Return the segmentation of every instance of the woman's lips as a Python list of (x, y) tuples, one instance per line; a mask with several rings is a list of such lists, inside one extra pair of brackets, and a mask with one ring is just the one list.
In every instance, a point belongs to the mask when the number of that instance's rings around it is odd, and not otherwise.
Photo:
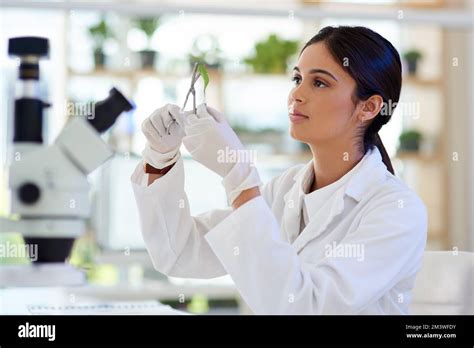
[(290, 113), (289, 116), (291, 122), (295, 123), (299, 123), (304, 121), (310, 118), (306, 116), (298, 113)]

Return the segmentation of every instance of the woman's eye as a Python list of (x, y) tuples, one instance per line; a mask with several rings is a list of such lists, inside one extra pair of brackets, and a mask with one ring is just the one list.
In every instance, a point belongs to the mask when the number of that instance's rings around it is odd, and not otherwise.
[(327, 87), (327, 85), (323, 82), (320, 80), (315, 80), (314, 84), (316, 87), (323, 88)]
[(300, 77), (296, 76), (295, 75), (292, 79), (293, 82), (295, 82), (295, 84), (299, 84), (300, 80)]
[[(328, 87), (328, 85), (322, 81), (318, 79), (314, 81), (314, 86), (320, 88), (324, 88)], [(292, 79), (293, 82), (297, 85), (301, 83), (301, 78), (298, 76), (294, 76)]]

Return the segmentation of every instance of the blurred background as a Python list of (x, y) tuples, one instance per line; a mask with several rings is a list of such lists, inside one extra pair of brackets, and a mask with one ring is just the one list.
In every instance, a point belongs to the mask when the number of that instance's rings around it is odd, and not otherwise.
[[(237, 311), (239, 299), (228, 277), (209, 281), (168, 279), (152, 270), (139, 229), (138, 217), (129, 180), (130, 174), (139, 161), (145, 140), (140, 130), (141, 123), (151, 112), (167, 103), (183, 104), (190, 81), (191, 67), (195, 61), (203, 62), (209, 71), (210, 81), (205, 98), (208, 104), (222, 111), (247, 147), (257, 150), (257, 166), (265, 182), (291, 166), (312, 159), (307, 146), (292, 140), (288, 133), (287, 96), (292, 86), (291, 73), (299, 51), (306, 41), (326, 25), (364, 25), (383, 35), (397, 48), (403, 60), (403, 84), (400, 102), (391, 121), (381, 130), (381, 136), (394, 164), (397, 176), (420, 195), (428, 209), (429, 221), (428, 250), (474, 250), (474, 173), (473, 2), (469, 0), (362, 0), (190, 1), (2, 1), (0, 13), (0, 154), (2, 161), (0, 194), (1, 214), (6, 214), (8, 204), (6, 169), (7, 145), (11, 138), (9, 118), (18, 62), (6, 56), (8, 38), (25, 35), (43, 36), (50, 40), (50, 59), (41, 61), (42, 91), (53, 106), (48, 109), (45, 139), (53, 141), (66, 122), (71, 107), (105, 98), (113, 85), (136, 103), (136, 109), (122, 116), (105, 138), (116, 152), (114, 158), (92, 175), (94, 208), (89, 231), (76, 242), (70, 262), (88, 271), (89, 281), (104, 293), (126, 298), (141, 298), (159, 292), (162, 301), (195, 313), (232, 313)], [(186, 187), (193, 214), (225, 206), (225, 196), (218, 177), (192, 161), (183, 146), (186, 171)], [(21, 236), (12, 233), (0, 235), (0, 240), (21, 243)], [(28, 260), (2, 258), (1, 263), (28, 263)]]

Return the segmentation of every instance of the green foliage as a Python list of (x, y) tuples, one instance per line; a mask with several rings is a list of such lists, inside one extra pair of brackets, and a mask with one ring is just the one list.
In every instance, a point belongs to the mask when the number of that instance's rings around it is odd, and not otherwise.
[(199, 73), (200, 73), (202, 80), (203, 78), (204, 84), (204, 89), (205, 91), (209, 83), (209, 77), (208, 72), (203, 63), (198, 63), (198, 67), (197, 68)]
[(419, 131), (415, 130), (408, 130), (403, 132), (402, 132), (399, 137), (399, 151), (418, 151), (420, 146), (420, 143), (422, 139), (422, 135)]
[(398, 139), (401, 141), (406, 141), (417, 140), (417, 141), (421, 140), (422, 135), (419, 131), (415, 130), (408, 130), (403, 132), (402, 132)]
[(415, 61), (421, 58), (422, 58), (422, 53), (419, 51), (414, 49), (412, 50), (407, 51), (403, 54), (403, 58), (407, 61)]
[(253, 69), (255, 73), (274, 74), (286, 73), (289, 59), (297, 52), (298, 46), (298, 41), (280, 39), (276, 34), (271, 34), (266, 40), (259, 42), (255, 45), (255, 52), (253, 56), (244, 59), (244, 63), (250, 65)]
[(103, 16), (100, 21), (96, 25), (89, 28), (89, 33), (94, 42), (94, 49), (99, 51), (102, 47), (105, 41), (109, 38), (114, 38), (114, 34), (113, 32), (107, 24), (105, 19)]
[(139, 29), (144, 32), (149, 40), (150, 40), (160, 23), (159, 22), (159, 17), (142, 17), (134, 20), (135, 27)]

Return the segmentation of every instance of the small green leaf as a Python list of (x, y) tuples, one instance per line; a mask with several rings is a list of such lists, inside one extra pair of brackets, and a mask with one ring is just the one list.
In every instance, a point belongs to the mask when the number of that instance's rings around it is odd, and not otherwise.
[(209, 76), (207, 70), (204, 65), (205, 64), (199, 63), (198, 64), (198, 70), (200, 74), (203, 79), (204, 83), (204, 89), (205, 91), (209, 83)]

